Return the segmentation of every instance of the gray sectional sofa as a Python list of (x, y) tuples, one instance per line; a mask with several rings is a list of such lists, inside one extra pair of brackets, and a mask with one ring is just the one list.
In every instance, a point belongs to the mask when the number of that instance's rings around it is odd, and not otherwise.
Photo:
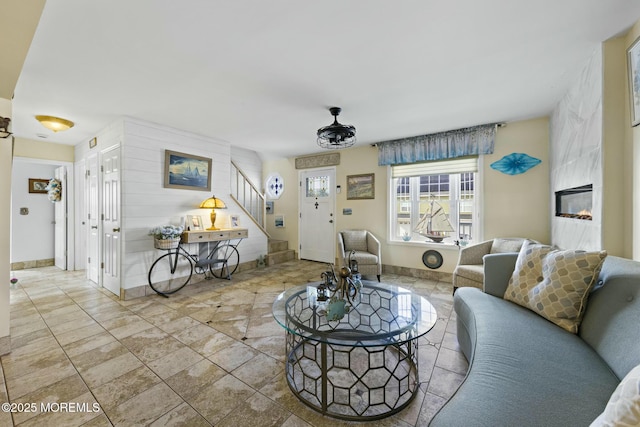
[(597, 282), (588, 299), (586, 310), (578, 334), (572, 334), (531, 311), (502, 298), (515, 265), (517, 254), (497, 254), (485, 256), (485, 292), (475, 288), (460, 288), (454, 296), (454, 308), (457, 315), (457, 331), (460, 347), (469, 361), (469, 369), (465, 379), (458, 390), (433, 418), (429, 426), (546, 426), (587, 426), (602, 413), (611, 395), (624, 376), (640, 363), (640, 263), (612, 256), (606, 258)]

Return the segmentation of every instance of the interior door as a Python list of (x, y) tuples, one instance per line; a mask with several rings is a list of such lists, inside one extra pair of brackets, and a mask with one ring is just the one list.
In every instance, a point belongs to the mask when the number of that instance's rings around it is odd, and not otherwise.
[(300, 175), (300, 209), (299, 228), (300, 244), (299, 251), (301, 259), (324, 262), (333, 264), (335, 260), (336, 236), (334, 210), (335, 212), (335, 168), (304, 170)]
[(55, 266), (66, 271), (67, 267), (67, 195), (70, 194), (67, 190), (67, 175), (65, 166), (62, 166), (55, 169), (54, 176), (61, 184), (61, 198), (59, 202), (54, 203), (54, 225), (54, 260)]
[(87, 215), (86, 219), (89, 226), (87, 232), (87, 278), (98, 285), (100, 277), (99, 273), (100, 269), (100, 232), (99, 228), (101, 224), (100, 220), (99, 199), (99, 171), (98, 156), (95, 152), (87, 158), (87, 172), (85, 180), (87, 192)]
[[(87, 261), (87, 253), (88, 219), (87, 221), (88, 209), (86, 198), (88, 193), (85, 179), (74, 179), (74, 198), (76, 210), (76, 232), (74, 236), (75, 253), (74, 257), (75, 261), (75, 270), (82, 270), (86, 269)], [(74, 177), (86, 177), (85, 159), (81, 159), (74, 165)]]
[(119, 296), (120, 294), (120, 261), (121, 249), (120, 228), (121, 224), (120, 211), (120, 150), (118, 146), (114, 148), (106, 151), (102, 155), (101, 165), (102, 175), (102, 192), (103, 196), (102, 211), (102, 240), (103, 244), (102, 259), (102, 283), (104, 287)]

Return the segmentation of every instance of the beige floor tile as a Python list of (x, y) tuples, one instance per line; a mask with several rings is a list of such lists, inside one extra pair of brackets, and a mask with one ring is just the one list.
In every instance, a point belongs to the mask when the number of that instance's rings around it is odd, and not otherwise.
[(226, 375), (225, 377), (206, 387), (195, 397), (187, 402), (206, 419), (211, 424), (216, 425), (226, 416), (237, 409), (244, 401), (255, 393), (253, 389), (231, 375)]
[(114, 340), (114, 341), (105, 344), (85, 352), (70, 357), (76, 368), (80, 371), (88, 371), (91, 367), (112, 359), (121, 355), (129, 352), (127, 348), (119, 342)]
[(279, 427), (290, 417), (291, 413), (283, 407), (259, 393), (255, 393), (240, 406), (216, 425), (220, 427), (234, 427), (238, 426), (249, 427)]
[(207, 421), (190, 406), (185, 403), (183, 403), (170, 411), (149, 425), (149, 427), (173, 426), (196, 427), (207, 427), (212, 426)]
[(176, 339), (159, 329), (154, 327), (132, 335), (121, 340), (122, 343), (143, 362), (147, 363), (174, 352), (186, 346)]
[(187, 368), (202, 360), (202, 356), (193, 350), (187, 347), (184, 347), (176, 351), (165, 356), (150, 362), (147, 365), (159, 376), (163, 379), (166, 379)]
[(246, 345), (241, 342), (235, 341), (234, 343), (212, 354), (207, 358), (229, 372), (230, 372), (246, 362), (250, 360), (258, 354), (257, 351)]
[(144, 365), (123, 375), (92, 389), (94, 395), (105, 411), (109, 411), (160, 382), (162, 380)]
[(93, 366), (86, 370), (78, 370), (89, 387), (94, 388), (112, 380), (144, 365), (132, 353), (128, 352)]
[(73, 359), (74, 357), (87, 352), (111, 343), (115, 343), (116, 339), (112, 335), (105, 331), (62, 346), (69, 357)]
[(12, 401), (26, 394), (45, 387), (57, 382), (69, 376), (77, 374), (77, 372), (69, 361), (64, 361), (43, 369), (34, 370), (24, 375), (14, 379), (6, 379), (6, 385), (9, 396)]
[(7, 380), (14, 379), (28, 374), (31, 372), (42, 369), (46, 369), (61, 363), (69, 363), (69, 360), (63, 350), (57, 346), (46, 351), (29, 355), (16, 356), (11, 354), (1, 357), (5, 379)]
[(226, 375), (225, 371), (208, 360), (205, 359), (166, 379), (165, 382), (177, 393), (185, 400), (190, 400), (197, 396), (203, 388), (213, 383)]
[(164, 383), (159, 383), (123, 403), (112, 410), (106, 410), (107, 414), (114, 426), (146, 425), (159, 418), (171, 410), (182, 404), (183, 400)]
[(88, 392), (80, 396), (74, 398), (72, 402), (55, 402), (58, 403), (72, 403), (76, 406), (69, 410), (60, 410), (58, 406), (52, 406), (53, 410), (49, 412), (44, 412), (35, 417), (28, 420), (20, 425), (20, 427), (60, 426), (71, 427), (81, 426), (87, 422), (101, 415), (102, 411), (90, 392)]
[(86, 326), (75, 328), (62, 333), (55, 334), (58, 341), (62, 346), (103, 333), (105, 332), (101, 325), (90, 318), (90, 324)]
[(451, 350), (447, 348), (441, 347), (436, 362), (436, 366), (447, 370), (455, 372), (462, 375), (466, 374), (468, 367), (468, 363), (462, 353), (457, 351)]
[(283, 371), (285, 367), (283, 363), (263, 354), (259, 354), (236, 369), (232, 371), (232, 375), (254, 388), (259, 389), (267, 384), (281, 372)]

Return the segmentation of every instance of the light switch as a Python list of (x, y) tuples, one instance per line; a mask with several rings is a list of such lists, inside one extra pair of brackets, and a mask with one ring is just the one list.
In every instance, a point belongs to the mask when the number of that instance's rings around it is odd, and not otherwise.
[(23, 215), (28, 215), (29, 213), (29, 209), (26, 207), (21, 207), (20, 210), (20, 214)]

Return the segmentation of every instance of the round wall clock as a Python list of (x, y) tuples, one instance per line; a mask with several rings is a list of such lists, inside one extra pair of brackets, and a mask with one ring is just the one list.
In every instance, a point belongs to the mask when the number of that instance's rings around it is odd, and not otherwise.
[(431, 269), (436, 269), (442, 266), (443, 262), (443, 257), (438, 251), (434, 250), (428, 250), (423, 253), (422, 257), (422, 261), (425, 266)]
[(284, 190), (284, 181), (282, 177), (277, 173), (273, 173), (268, 176), (265, 184), (267, 196), (271, 199), (279, 199), (281, 195)]

